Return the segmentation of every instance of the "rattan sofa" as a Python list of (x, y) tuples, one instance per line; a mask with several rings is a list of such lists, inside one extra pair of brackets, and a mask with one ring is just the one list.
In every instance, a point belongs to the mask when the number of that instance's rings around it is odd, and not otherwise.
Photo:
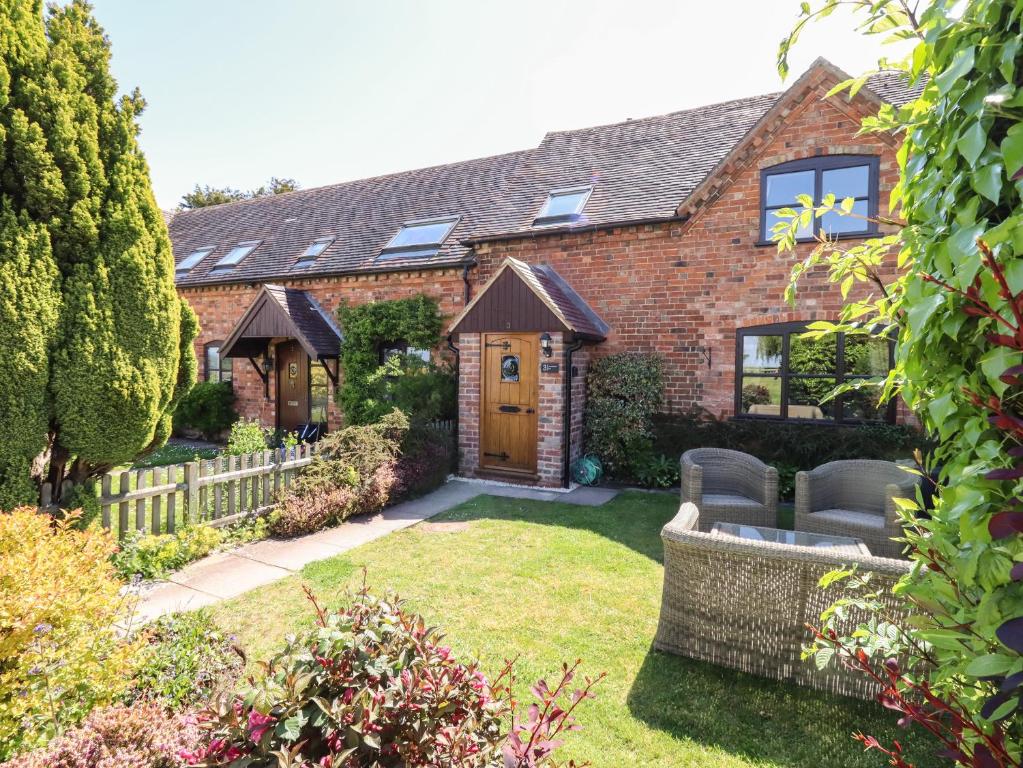
[(800, 472), (796, 474), (795, 521), (796, 530), (825, 534), (857, 537), (863, 540), (874, 555), (882, 557), (900, 557), (904, 545), (891, 539), (903, 535), (897, 512), (895, 498), (914, 498), (918, 477), (892, 462), (869, 460), (849, 460), (826, 463), (808, 472)]
[(691, 502), (701, 510), (700, 529), (709, 531), (714, 522), (724, 522), (771, 527), (777, 526), (778, 474), (776, 469), (767, 465), (755, 457), (738, 451), (714, 448), (700, 448), (687, 451), (681, 456), (680, 465), (682, 503)]
[[(874, 573), (871, 583), (876, 586), (892, 584), (911, 567), (907, 561), (867, 556), (858, 556), (821, 549), (714, 535), (698, 530), (699, 511), (692, 503), (683, 503), (677, 516), (663, 528), (661, 535), (664, 547), (664, 582), (659, 623), (654, 648), (749, 673), (843, 695), (872, 699), (879, 689), (864, 675), (849, 671), (836, 662), (819, 671), (813, 661), (801, 660), (801, 648), (812, 639), (805, 624), (819, 625), (821, 612), (835, 601), (836, 592), (823, 590), (817, 585), (823, 574), (853, 562)], [(865, 618), (851, 611), (847, 617), (850, 629)], [(898, 603), (888, 596), (889, 609), (898, 614)]]

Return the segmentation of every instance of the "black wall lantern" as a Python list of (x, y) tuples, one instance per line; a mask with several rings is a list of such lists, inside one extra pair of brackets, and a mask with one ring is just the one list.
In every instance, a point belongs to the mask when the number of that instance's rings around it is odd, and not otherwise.
[(553, 352), (552, 345), (552, 338), (549, 333), (544, 332), (539, 338), (540, 346), (544, 356), (548, 358), (552, 356)]

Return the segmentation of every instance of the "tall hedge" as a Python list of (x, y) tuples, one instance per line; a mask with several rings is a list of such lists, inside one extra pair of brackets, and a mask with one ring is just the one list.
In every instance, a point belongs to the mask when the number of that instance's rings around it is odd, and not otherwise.
[(109, 69), (110, 45), (87, 3), (78, 0), (43, 13), (39, 0), (0, 0), (0, 136), (4, 161), (0, 185), (0, 271), (9, 290), (0, 300), (5, 329), (0, 346), (0, 423), (17, 425), (0, 446), (0, 508), (35, 500), (38, 481), (71, 479), (77, 482), (134, 457), (167, 439), (172, 402), (192, 385), (195, 367), (190, 343), (196, 332), (195, 317), (185, 310), (174, 289), (172, 252), (164, 221), (152, 195), (147, 166), (137, 144), (137, 117), (145, 104), (137, 92), (119, 99)]

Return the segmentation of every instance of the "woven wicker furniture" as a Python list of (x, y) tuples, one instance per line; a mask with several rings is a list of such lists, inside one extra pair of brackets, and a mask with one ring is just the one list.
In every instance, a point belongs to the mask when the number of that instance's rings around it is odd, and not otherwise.
[(709, 531), (715, 522), (725, 522), (772, 527), (777, 526), (778, 474), (776, 469), (765, 464), (754, 456), (734, 450), (711, 448), (701, 448), (685, 451), (680, 460), (681, 488), (681, 501), (694, 503), (700, 511), (700, 530)]
[[(891, 584), (909, 570), (909, 562), (822, 548), (805, 547), (698, 531), (699, 511), (692, 503), (683, 503), (677, 516), (663, 528), (661, 535), (664, 547), (664, 581), (660, 618), (654, 646), (658, 649), (758, 675), (834, 693), (870, 699), (878, 692), (868, 677), (832, 664), (820, 671), (812, 661), (801, 661), (801, 647), (811, 639), (805, 624), (819, 624), (821, 612), (834, 601), (836, 594), (819, 589), (818, 582), (825, 573), (852, 562), (874, 573), (872, 585)], [(864, 619), (853, 612), (847, 618), (850, 628)], [(893, 599), (889, 607), (897, 613), (897, 604)]]
[(858, 537), (864, 540), (873, 554), (882, 557), (901, 557), (902, 545), (891, 538), (903, 535), (894, 498), (913, 498), (918, 478), (891, 462), (869, 460), (832, 461), (807, 472), (800, 472), (796, 474), (795, 528), (801, 531)]

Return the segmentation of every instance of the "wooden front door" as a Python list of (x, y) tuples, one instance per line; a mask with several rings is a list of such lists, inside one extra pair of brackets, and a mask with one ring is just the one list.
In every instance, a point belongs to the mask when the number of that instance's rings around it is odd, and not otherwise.
[(480, 436), (480, 465), (482, 469), (499, 470), (534, 475), (537, 468), (538, 349), (539, 341), (537, 334), (483, 334), (482, 398)]
[(276, 348), (276, 368), (278, 425), (282, 430), (295, 431), (300, 425), (309, 422), (309, 359), (303, 348), (295, 340), (278, 344)]

